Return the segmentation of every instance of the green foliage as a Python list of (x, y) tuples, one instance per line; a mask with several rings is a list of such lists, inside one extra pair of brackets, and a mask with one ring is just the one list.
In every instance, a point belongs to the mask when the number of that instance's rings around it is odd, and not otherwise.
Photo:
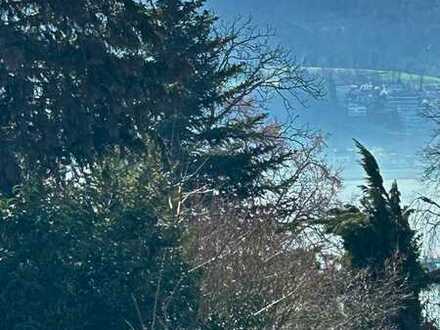
[(258, 34), (244, 35), (247, 29), (224, 31), (215, 28), (216, 17), (203, 9), (203, 1), (158, 0), (145, 3), (132, 0), (91, 1), (81, 0), (67, 4), (61, 0), (3, 1), (0, 6), (0, 109), (0, 149), (7, 165), (0, 169), (0, 188), (6, 194), (27, 175), (27, 168), (40, 168), (42, 174), (53, 173), (65, 165), (86, 166), (116, 146), (122, 149), (142, 152), (146, 138), (156, 140), (178, 181), (185, 176), (194, 177), (193, 182), (221, 185), (221, 190), (238, 191), (244, 194), (261, 193), (259, 186), (267, 171), (282, 165), (291, 154), (279, 148), (280, 135), (267, 130), (266, 115), (258, 109), (273, 93), (292, 93), (297, 90), (313, 91), (292, 62), (267, 46)]
[(14, 198), (1, 200), (0, 245), (1, 257), (0, 270), (0, 329), (128, 329), (128, 323), (139, 329), (138, 307), (145, 325), (149, 326), (155, 316), (156, 328), (162, 328), (161, 322), (172, 328), (194, 328), (197, 311), (198, 292), (196, 284), (198, 274), (189, 275), (179, 247), (179, 231), (167, 206), (169, 194), (166, 182), (154, 166), (154, 161), (147, 160), (127, 166), (125, 160), (116, 158), (107, 160), (92, 169), (90, 176), (71, 181), (60, 187), (51, 182), (32, 181), (23, 186)]
[(139, 134), (145, 134), (149, 126), (145, 109), (150, 96), (147, 87), (151, 75), (149, 65), (139, 50), (149, 44), (154, 37), (151, 32), (150, 21), (142, 6), (133, 1), (118, 0), (104, 1), (50, 1), (35, 0), (22, 2), (12, 1), (2, 1), (0, 8), (1, 17), (0, 48), (0, 105), (1, 109), (0, 124), (1, 130), (0, 149), (18, 162), (27, 161), (34, 167), (55, 168), (60, 164), (70, 164), (73, 158), (78, 163), (92, 160), (109, 146), (116, 145), (133, 148), (140, 145)]
[[(286, 143), (283, 129), (269, 122), (263, 106), (276, 94), (285, 100), (300, 90), (314, 94), (318, 92), (289, 57), (278, 49), (271, 49), (265, 34), (235, 25), (223, 31), (216, 24), (216, 17), (203, 9), (204, 1), (163, 0), (149, 1), (121, 0), (35, 0), (23, 1), (5, 0), (0, 3), (0, 320), (0, 328), (61, 329), (121, 329), (128, 326), (179, 329), (197, 328), (198, 296), (198, 275), (188, 271), (181, 240), (184, 227), (176, 218), (175, 197), (199, 188), (241, 198), (261, 196), (281, 183), (272, 181), (271, 172), (282, 169), (295, 152)], [(237, 300), (230, 309), (242, 327), (252, 326), (248, 318), (243, 318), (249, 306)], [(298, 134), (296, 141), (302, 142), (304, 135)]]
[(153, 22), (161, 22), (155, 25), (156, 33), (161, 36), (160, 42), (152, 45), (152, 56), (155, 60), (158, 79), (154, 89), (156, 98), (163, 101), (152, 103), (151, 111), (158, 120), (153, 123), (154, 131), (163, 145), (178, 177), (190, 175), (195, 179), (189, 184), (210, 186), (219, 191), (239, 194), (243, 196), (263, 194), (265, 174), (271, 170), (280, 168), (293, 153), (281, 148), (282, 140), (281, 134), (270, 127), (263, 104), (275, 94), (283, 95), (301, 89), (312, 93), (311, 83), (306, 83), (292, 61), (281, 53), (267, 46), (267, 40), (257, 32), (249, 31), (247, 26), (233, 25), (229, 30), (216, 25), (217, 18), (202, 8), (204, 1), (155, 0), (151, 13)]
[(421, 290), (427, 286), (426, 275), (425, 271), (418, 260), (419, 254), (419, 247), (418, 238), (415, 231), (411, 229), (409, 223), (410, 209), (401, 207), (400, 193), (396, 182), (393, 183), (391, 190), (387, 192), (383, 185), (383, 179), (380, 173), (379, 167), (374, 157), (363, 145), (355, 141), (362, 158), (361, 163), (367, 175), (366, 180), (366, 185), (362, 186), (363, 195), (360, 209), (352, 206), (342, 210), (335, 210), (329, 227), (331, 232), (341, 237), (346, 254), (346, 258), (350, 265), (356, 268), (368, 269), (375, 276), (381, 277), (390, 262), (396, 262), (402, 282), (407, 285), (411, 293), (405, 304), (397, 322), (400, 329), (416, 329), (420, 327), (422, 318), (419, 297)]

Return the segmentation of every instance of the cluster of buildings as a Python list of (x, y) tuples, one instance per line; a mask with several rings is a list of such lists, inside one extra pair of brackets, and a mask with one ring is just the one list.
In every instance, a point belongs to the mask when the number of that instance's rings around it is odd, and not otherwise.
[(362, 118), (369, 119), (383, 125), (388, 129), (397, 131), (401, 133), (412, 134), (422, 130), (426, 130), (429, 126), (428, 121), (423, 116), (424, 111), (430, 106), (440, 99), (440, 85), (427, 85), (420, 88), (399, 82), (381, 83), (372, 81), (364, 84), (354, 84), (337, 86), (338, 100), (345, 110), (346, 114), (349, 118)]
[(343, 169), (343, 176), (345, 180), (352, 180), (362, 182), (363, 174), (361, 169), (358, 165), (358, 155), (353, 147), (352, 138), (356, 138), (363, 143), (372, 151), (379, 161), (385, 177), (398, 180), (403, 185), (408, 181), (408, 187), (412, 185), (415, 178), (419, 177), (423, 170), (423, 165), (420, 153), (430, 140), (432, 135), (433, 123), (423, 115), (429, 108), (436, 109), (440, 112), (440, 79), (428, 78), (424, 81), (420, 76), (411, 77), (407, 75), (400, 79), (383, 72), (365, 70), (361, 72), (348, 71), (340, 69), (332, 72), (328, 72), (323, 74), (328, 84), (328, 95), (332, 105), (337, 111), (330, 114), (338, 117), (329, 128), (331, 135), (329, 140), (331, 148), (329, 155), (330, 162)]

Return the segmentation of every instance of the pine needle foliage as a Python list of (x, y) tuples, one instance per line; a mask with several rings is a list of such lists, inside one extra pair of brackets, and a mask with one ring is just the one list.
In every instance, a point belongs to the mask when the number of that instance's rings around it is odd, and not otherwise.
[(360, 207), (352, 206), (333, 211), (329, 227), (331, 232), (341, 237), (343, 246), (346, 252), (345, 259), (350, 266), (361, 269), (366, 269), (377, 278), (382, 277), (387, 267), (391, 264), (398, 268), (402, 283), (406, 284), (410, 293), (399, 313), (393, 321), (399, 329), (419, 329), (422, 323), (422, 309), (419, 299), (420, 291), (428, 286), (426, 272), (419, 261), (419, 238), (415, 231), (411, 229), (409, 220), (412, 210), (402, 206), (397, 182), (393, 183), (389, 192), (385, 189), (379, 166), (374, 156), (367, 148), (357, 141), (354, 141), (361, 157), (360, 162), (366, 174), (365, 180), (367, 184), (360, 186), (363, 195), (360, 201)]

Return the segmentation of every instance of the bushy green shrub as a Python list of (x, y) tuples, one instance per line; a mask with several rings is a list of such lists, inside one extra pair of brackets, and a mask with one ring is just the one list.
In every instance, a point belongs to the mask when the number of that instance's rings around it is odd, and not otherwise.
[(148, 165), (128, 165), (120, 160), (110, 159), (92, 169), (90, 174), (60, 185), (49, 181), (42, 182), (30, 181), (21, 187), (13, 199), (2, 198), (0, 205), (0, 329), (128, 329), (130, 324), (137, 329), (143, 324), (148, 326), (154, 321), (157, 328), (161, 328), (161, 322), (174, 329), (194, 327), (197, 310), (197, 290), (194, 285), (196, 278), (187, 275), (187, 266), (183, 260), (178, 245), (180, 235), (168, 205), (169, 190), (163, 178)]

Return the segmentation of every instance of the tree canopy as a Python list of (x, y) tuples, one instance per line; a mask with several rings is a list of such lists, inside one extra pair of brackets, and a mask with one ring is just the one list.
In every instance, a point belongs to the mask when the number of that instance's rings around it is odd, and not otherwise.
[(367, 269), (377, 277), (382, 277), (387, 267), (397, 267), (401, 277), (401, 281), (406, 283), (411, 293), (398, 317), (395, 321), (399, 329), (419, 329), (422, 324), (422, 309), (419, 298), (421, 290), (426, 288), (429, 283), (426, 269), (422, 266), (419, 260), (419, 239), (415, 231), (411, 229), (409, 220), (412, 210), (406, 207), (401, 207), (400, 193), (396, 181), (388, 192), (384, 187), (384, 182), (377, 162), (373, 155), (359, 142), (355, 142), (361, 156), (361, 164), (366, 174), (366, 184), (361, 187), (363, 194), (360, 203), (360, 208), (349, 206), (344, 209), (334, 210), (329, 226), (331, 232), (341, 237), (343, 246), (346, 253), (347, 262), (356, 268)]
[[(289, 53), (271, 43), (271, 32), (239, 20), (227, 25), (206, 9), (204, 0), (75, 0), (5, 0), (0, 5), (0, 329), (187, 329), (344, 328), (381, 327), (402, 303), (409, 315), (399, 314), (399, 322), (414, 325), (420, 318), (419, 292), (428, 283), (418, 261), (418, 240), (409, 225), (410, 210), (401, 207), (397, 183), (387, 193), (375, 158), (358, 143), (367, 177), (361, 206), (333, 212), (329, 230), (342, 237), (348, 263), (343, 265), (315, 242), (322, 218), (333, 204), (340, 181), (321, 156), (323, 137), (312, 131), (274, 122), (266, 111), (272, 100), (283, 101), (288, 115), (294, 115), (294, 101), (322, 95), (320, 85), (308, 76)], [(397, 260), (397, 272), (386, 267), (390, 259)], [(411, 291), (409, 299), (401, 289), (407, 282)]]
[(64, 1), (33, 1), (24, 2), (6, 1), (1, 4), (0, 65), (0, 104), (2, 108), (0, 146), (4, 163), (0, 176), (3, 192), (8, 192), (26, 176), (29, 169), (53, 173), (65, 166), (87, 166), (115, 146), (125, 150), (142, 150), (147, 139), (153, 139), (167, 156), (163, 158), (179, 177), (196, 175), (199, 181), (224, 180), (224, 186), (243, 192), (253, 189), (258, 194), (257, 186), (267, 171), (278, 167), (292, 154), (280, 148), (281, 135), (275, 126), (268, 125), (267, 115), (261, 108), (267, 100), (276, 95), (286, 98), (301, 91), (317, 94), (318, 90), (283, 50), (270, 48), (267, 42), (268, 34), (253, 31), (244, 24), (221, 30), (215, 25), (216, 17), (202, 9), (203, 1), (156, 1), (145, 4), (130, 0), (94, 1), (81, 0), (66, 5)]

